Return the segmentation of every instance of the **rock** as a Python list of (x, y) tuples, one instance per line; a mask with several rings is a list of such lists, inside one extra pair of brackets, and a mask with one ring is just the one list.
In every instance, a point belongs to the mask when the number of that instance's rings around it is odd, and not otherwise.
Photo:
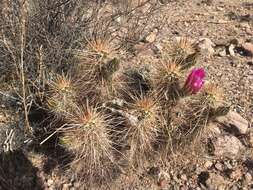
[(247, 172), (244, 177), (247, 183), (253, 182), (252, 181), (252, 175), (248, 172)]
[(158, 180), (157, 185), (162, 188), (165, 188), (167, 185), (168, 184), (166, 180), (161, 178), (161, 179)]
[(48, 179), (47, 182), (47, 184), (49, 187), (53, 185), (54, 181), (52, 179)]
[(214, 48), (212, 48), (216, 46), (215, 45), (209, 38), (202, 38), (198, 41), (197, 45), (198, 43), (198, 46), (203, 54), (209, 55), (209, 56), (214, 54), (215, 52)]
[(229, 52), (231, 56), (235, 56), (235, 54), (234, 50), (235, 46), (232, 44), (231, 44), (228, 49)]
[(225, 129), (233, 134), (238, 135), (246, 134), (248, 130), (249, 124), (250, 123), (239, 114), (233, 111), (229, 111), (229, 112), (226, 116), (218, 117), (217, 120), (218, 122), (223, 124), (225, 127)]
[(240, 64), (240, 60), (239, 59), (235, 59), (235, 57), (232, 57), (234, 58), (230, 60), (230, 65), (234, 67), (236, 67)]
[(7, 122), (7, 118), (5, 114), (0, 112), (0, 123), (6, 123)]
[(242, 47), (244, 51), (244, 53), (246, 56), (250, 56), (253, 57), (253, 44), (251, 43), (247, 43), (249, 42), (242, 44)]
[(160, 171), (158, 175), (157, 185), (162, 188), (165, 188), (168, 184), (168, 183), (170, 180), (170, 174), (164, 171), (162, 171), (158, 170)]
[(221, 190), (225, 189), (226, 185), (228, 184), (222, 176), (214, 173), (210, 173), (210, 175), (206, 182), (207, 188), (210, 189)]
[(238, 46), (242, 44), (244, 42), (243, 39), (239, 38), (232, 38), (234, 39), (230, 40), (230, 44), (234, 44), (232, 45)]
[(152, 32), (147, 36), (146, 35), (145, 41), (149, 43), (153, 43), (156, 39), (158, 32), (158, 30), (156, 29)]
[(251, 29), (250, 28), (246, 28), (245, 32), (249, 35), (253, 35), (253, 33)]
[(245, 28), (250, 28), (250, 26), (248, 22), (242, 22), (241, 24), (240, 22), (240, 27)]
[(65, 184), (62, 186), (62, 190), (69, 190), (71, 185), (69, 184)]
[(225, 49), (221, 51), (217, 54), (221, 57), (225, 57), (226, 55), (226, 50)]
[(236, 137), (227, 135), (223, 135), (225, 136), (221, 136), (216, 139), (213, 139), (212, 144), (213, 142), (214, 150), (214, 155), (217, 156), (221, 156), (226, 157), (233, 158), (238, 155), (239, 152), (244, 149), (244, 147), (240, 141)]
[(233, 166), (228, 162), (230, 161), (225, 161), (224, 164), (225, 165), (227, 169), (233, 169)]
[(215, 123), (210, 123), (208, 126), (208, 132), (209, 130), (208, 137), (211, 138), (212, 138), (220, 135), (221, 133), (220, 127)]
[(146, 44), (142, 42), (140, 43), (139, 43), (133, 46), (132, 50), (136, 55), (143, 56), (155, 56), (155, 54), (150, 45), (151, 44)]
[(236, 170), (231, 172), (230, 177), (232, 179), (237, 181), (237, 180), (241, 179), (242, 175), (242, 171), (240, 169), (236, 169)]
[(216, 162), (215, 167), (218, 171), (222, 171), (223, 169), (223, 165), (221, 163), (217, 163)]
[(210, 160), (209, 160), (205, 162), (204, 167), (207, 169), (211, 168), (213, 164)]
[(187, 179), (187, 175), (183, 174), (182, 173), (181, 178), (183, 181), (187, 181), (188, 177)]

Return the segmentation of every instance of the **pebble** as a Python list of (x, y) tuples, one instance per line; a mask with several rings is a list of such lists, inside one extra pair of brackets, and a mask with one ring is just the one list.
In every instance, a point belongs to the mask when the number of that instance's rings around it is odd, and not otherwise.
[(228, 49), (228, 50), (230, 54), (230, 55), (234, 57), (235, 55), (234, 48), (236, 47), (232, 44), (231, 44)]
[(212, 144), (213, 142), (214, 150), (214, 155), (219, 156), (224, 156), (229, 158), (233, 158), (238, 155), (239, 152), (244, 149), (244, 147), (240, 141), (240, 140), (233, 136), (228, 135), (224, 135), (217, 138), (218, 139), (213, 139)]
[(230, 174), (230, 178), (236, 180), (240, 179), (242, 177), (242, 173), (240, 169), (237, 169)]
[(64, 184), (62, 188), (62, 190), (69, 190), (71, 188), (68, 188), (72, 185), (68, 184)]
[(187, 179), (187, 175), (183, 174), (182, 176), (181, 174), (181, 178), (183, 181), (187, 181), (188, 177)]
[(47, 182), (48, 187), (49, 186), (53, 185), (54, 181), (52, 179), (48, 179)]
[(217, 54), (221, 57), (225, 57), (226, 55), (226, 50), (225, 49), (221, 51)]
[(158, 32), (158, 30), (156, 29), (152, 32), (147, 36), (146, 35), (145, 41), (149, 43), (153, 43), (156, 39)]
[(243, 53), (247, 56), (249, 56), (253, 57), (253, 44), (251, 43), (247, 43), (249, 42), (245, 43), (242, 45), (242, 49), (243, 48), (245, 52)]
[(212, 167), (213, 163), (212, 162), (208, 160), (208, 161), (205, 162), (204, 167), (207, 169)]
[(216, 46), (215, 45), (209, 38), (200, 38), (198, 44), (198, 46), (201, 50), (201, 52), (207, 55), (209, 55), (209, 56), (214, 54), (215, 52), (214, 48), (212, 48)]
[(220, 163), (216, 163), (215, 166), (216, 169), (220, 171), (224, 170), (223, 169), (223, 165)]
[(242, 22), (241, 24), (240, 22), (240, 27), (245, 28), (250, 28), (250, 26), (248, 22)]
[(165, 188), (167, 185), (168, 184), (166, 180), (164, 179), (159, 179), (157, 185), (162, 188)]
[(249, 122), (241, 116), (241, 115), (234, 111), (230, 111), (226, 116), (219, 117), (218, 116), (217, 121), (225, 125), (226, 128), (232, 133), (238, 135), (246, 134), (248, 130)]
[(210, 189), (216, 189), (221, 190), (225, 189), (226, 183), (226, 182), (222, 176), (218, 174), (212, 173), (210, 173), (210, 175), (206, 182), (206, 184), (209, 190)]
[(245, 177), (246, 182), (249, 182), (247, 183), (252, 182), (252, 177), (250, 173), (248, 172), (247, 172), (244, 177)]

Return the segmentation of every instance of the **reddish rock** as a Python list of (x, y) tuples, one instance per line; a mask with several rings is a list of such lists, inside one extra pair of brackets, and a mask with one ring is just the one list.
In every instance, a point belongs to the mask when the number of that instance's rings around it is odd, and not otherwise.
[(247, 55), (253, 57), (253, 44), (251, 43), (244, 43), (242, 46), (242, 47), (244, 50), (246, 54)]
[(216, 139), (213, 140), (214, 152), (215, 155), (218, 156), (233, 158), (237, 156), (238, 155), (240, 151), (244, 149), (244, 147), (240, 141), (240, 140), (233, 136), (225, 135), (223, 136), (221, 136)]
[(248, 130), (249, 124), (250, 123), (239, 114), (233, 111), (231, 111), (225, 116), (224, 116), (217, 118), (217, 121), (223, 124), (228, 130), (234, 134), (239, 135), (246, 134)]

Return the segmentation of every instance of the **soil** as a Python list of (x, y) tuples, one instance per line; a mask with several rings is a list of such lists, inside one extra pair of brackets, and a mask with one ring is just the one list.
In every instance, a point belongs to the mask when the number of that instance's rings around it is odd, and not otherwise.
[[(0, 171), (5, 176), (15, 176), (15, 180), (11, 180), (4, 182), (0, 179), (0, 189), (10, 189), (13, 185), (13, 183), (22, 184), (18, 189), (62, 189), (66, 190), (85, 189), (120, 189), (124, 190), (133, 189), (173, 189), (178, 190), (199, 189), (253, 189), (253, 131), (250, 127), (247, 134), (238, 136), (238, 138), (245, 147), (245, 150), (235, 157), (218, 157), (203, 151), (190, 150), (183, 154), (178, 153), (174, 153), (169, 156), (167, 162), (163, 162), (158, 159), (140, 171), (123, 171), (113, 176), (113, 181), (105, 185), (88, 188), (81, 184), (75, 179), (75, 175), (70, 174), (64, 175), (64, 171), (55, 156), (59, 156), (58, 153), (51, 153), (46, 156), (35, 151), (29, 154), (29, 160), (25, 159), (23, 154), (19, 152), (9, 155), (12, 159), (8, 159), (8, 164), (5, 158), (1, 158), (1, 165), (4, 166)], [(158, 47), (165, 41), (170, 41), (176, 37), (185, 36), (197, 41), (201, 38), (209, 38), (216, 46), (214, 47), (215, 53), (212, 55), (207, 54), (202, 56), (198, 64), (205, 69), (208, 74), (207, 78), (214, 81), (223, 87), (232, 109), (237, 112), (249, 121), (249, 125), (252, 126), (253, 122), (253, 57), (241, 55), (235, 50), (234, 56), (228, 54), (220, 57), (219, 52), (228, 48), (234, 41), (242, 43), (249, 42), (253, 43), (253, 2), (249, 0), (178, 0), (168, 2), (163, 12), (167, 14), (168, 18), (165, 27), (157, 34), (154, 45)], [(19, 167), (19, 163), (24, 163), (24, 167)], [(7, 165), (12, 165), (12, 170), (8, 169)], [(162, 17), (166, 15), (156, 15)], [(13, 171), (18, 168), (16, 172)]]

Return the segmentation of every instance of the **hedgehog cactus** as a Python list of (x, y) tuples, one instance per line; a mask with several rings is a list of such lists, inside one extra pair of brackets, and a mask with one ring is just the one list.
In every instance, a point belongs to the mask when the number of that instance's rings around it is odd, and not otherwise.
[(57, 75), (54, 80), (50, 81), (49, 82), (49, 87), (50, 91), (49, 92), (49, 96), (47, 100), (47, 103), (48, 107), (51, 111), (57, 117), (62, 117), (66, 112), (71, 111), (72, 108), (75, 101), (76, 95), (76, 89), (75, 85), (71, 79), (71, 78), (64, 75)]
[(210, 116), (215, 118), (219, 116), (222, 116), (227, 114), (229, 110), (229, 107), (226, 102), (224, 94), (221, 88), (218, 87), (218, 86), (211, 83), (209, 84), (207, 84), (204, 89), (204, 96), (206, 97), (208, 104), (208, 105), (210, 108)]
[(153, 79), (153, 86), (154, 90), (158, 96), (160, 98), (168, 102), (174, 102), (180, 97), (181, 93), (180, 80), (182, 77), (182, 71), (180, 65), (175, 61), (169, 61), (167, 62), (162, 62), (156, 66), (153, 76), (152, 81)]
[(101, 112), (96, 108), (87, 106), (83, 108), (76, 107), (76, 111), (72, 113), (69, 113), (66, 117), (68, 124), (62, 129), (58, 130), (61, 135), (60, 138), (60, 143), (73, 153), (75, 156), (74, 160), (71, 165), (75, 170), (80, 178), (88, 178), (89, 182), (94, 182), (93, 180), (97, 179), (97, 177), (105, 178), (108, 173), (107, 169), (109, 165), (113, 162), (113, 144), (110, 137), (110, 130), (109, 132), (110, 121), (106, 115)]
[(149, 159), (154, 151), (153, 146), (157, 139), (158, 134), (160, 130), (160, 119), (159, 114), (160, 108), (154, 100), (150, 97), (141, 97), (135, 99), (134, 103), (129, 105), (129, 111), (130, 115), (135, 117), (135, 119), (128, 117), (129, 121), (129, 126), (126, 138), (127, 138), (130, 147), (129, 160), (132, 165), (142, 166), (145, 160), (145, 159)]

